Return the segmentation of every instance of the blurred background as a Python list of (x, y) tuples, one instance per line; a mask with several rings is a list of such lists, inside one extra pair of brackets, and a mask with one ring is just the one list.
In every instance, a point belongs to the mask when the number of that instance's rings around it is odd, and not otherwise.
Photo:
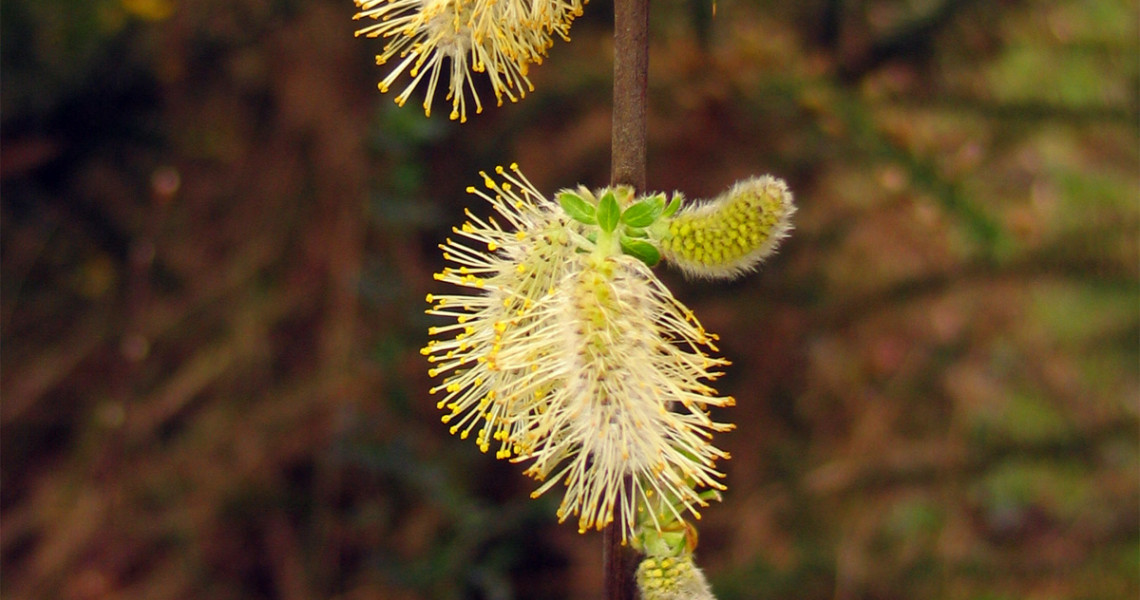
[[(443, 102), (425, 119), (416, 96), (401, 110), (376, 90), (378, 41), (355, 38), (350, 0), (2, 0), (0, 295), (0, 544), (3, 596), (12, 599), (583, 599), (601, 596), (601, 537), (554, 521), (557, 493), (533, 502), (521, 470), (448, 435), (427, 392), (425, 298), (443, 261), (436, 247), (467, 206), (487, 212), (463, 191), (485, 169), (515, 161), (543, 191), (608, 182), (612, 5), (596, 0), (531, 75), (537, 89), (523, 100), (453, 124)], [(771, 172), (787, 179), (799, 201), (795, 233), (761, 272), (734, 283), (687, 282), (664, 266), (660, 274), (720, 339), (733, 364), (717, 386), (739, 404), (717, 416), (739, 426), (716, 441), (731, 452), (726, 500), (704, 512), (698, 556), (721, 599), (1124, 599), (1140, 595), (1140, 11), (1135, 0), (802, 0), (698, 0), (653, 1), (648, 175), (651, 188), (710, 198), (741, 177)]]

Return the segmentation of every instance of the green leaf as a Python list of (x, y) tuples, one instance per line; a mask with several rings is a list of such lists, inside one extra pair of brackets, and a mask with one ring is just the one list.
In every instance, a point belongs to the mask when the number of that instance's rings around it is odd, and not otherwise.
[(708, 489), (701, 492), (698, 496), (703, 500), (708, 501), (715, 500), (720, 501), (722, 497), (718, 490), (712, 489)]
[(621, 236), (620, 243), (623, 252), (640, 260), (650, 267), (657, 265), (661, 259), (658, 249), (652, 244), (646, 241), (630, 238), (626, 236)]
[(593, 224), (597, 223), (595, 207), (578, 195), (572, 192), (566, 191), (559, 194), (558, 199), (563, 210), (573, 219), (585, 224)]
[(603, 231), (607, 233), (612, 233), (616, 228), (620, 219), (621, 211), (619, 206), (612, 191), (607, 191), (599, 201), (596, 214), (597, 222)]
[(658, 531), (650, 529), (644, 536), (643, 544), (646, 554), (657, 557), (668, 556), (680, 556), (687, 547), (687, 538), (685, 529), (665, 531)]
[(680, 207), (681, 203), (681, 199), (680, 195), (674, 195), (672, 199), (664, 210), (662, 217), (669, 217), (676, 213)]
[(641, 228), (649, 226), (661, 216), (665, 205), (663, 196), (658, 195), (649, 197), (645, 197), (628, 207), (621, 215), (621, 221), (630, 227)]

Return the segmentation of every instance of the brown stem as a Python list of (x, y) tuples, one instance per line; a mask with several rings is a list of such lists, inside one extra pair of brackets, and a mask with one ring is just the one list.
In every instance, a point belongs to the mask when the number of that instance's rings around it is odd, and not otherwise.
[(619, 515), (615, 515), (615, 520), (603, 530), (604, 600), (634, 600), (636, 596), (634, 573), (638, 560), (638, 554), (628, 545), (623, 545), (621, 541), (621, 519)]
[(614, 89), (612, 132), (612, 160), (611, 183), (631, 185), (640, 191), (646, 187), (646, 131), (648, 63), (648, 0), (615, 0)]
[[(648, 0), (615, 0), (614, 67), (614, 91), (611, 150), (612, 154), (611, 185), (630, 185), (639, 190), (646, 189), (646, 139), (648, 60)], [(636, 596), (634, 576), (638, 555), (629, 546), (621, 544), (621, 526), (623, 515), (615, 514), (613, 522), (603, 532), (604, 599), (609, 600), (634, 600)]]

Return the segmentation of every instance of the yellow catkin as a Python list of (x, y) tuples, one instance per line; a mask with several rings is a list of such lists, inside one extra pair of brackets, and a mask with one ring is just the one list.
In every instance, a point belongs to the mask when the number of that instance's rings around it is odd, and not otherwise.
[[(432, 340), (424, 349), (444, 416), (453, 435), (472, 437), (481, 451), (529, 464), (524, 473), (541, 482), (536, 496), (558, 487), (564, 488), (559, 519), (574, 519), (582, 531), (598, 529), (619, 520), (623, 539), (632, 540), (636, 511), (632, 499), (662, 494), (675, 499), (678, 512), (694, 515), (707, 503), (697, 490), (724, 489), (716, 464), (728, 454), (712, 445), (712, 433), (730, 430), (732, 425), (713, 421), (708, 409), (730, 403), (707, 384), (727, 361), (713, 356), (715, 337), (704, 330), (690, 309), (678, 302), (645, 262), (624, 253), (618, 244), (597, 243), (597, 226), (573, 220), (556, 201), (537, 192), (515, 165), (480, 174), (484, 185), (470, 190), (492, 206), (496, 216), (481, 218), (467, 211), (468, 222), (440, 246), (449, 265), (436, 278), (455, 287), (454, 293), (431, 293), (428, 314), (443, 320), (431, 327)], [(631, 205), (633, 190), (602, 190), (622, 197), (621, 205)], [(597, 203), (595, 195), (579, 187), (584, 201)]]
[(527, 77), (530, 64), (541, 64), (556, 35), (568, 40), (570, 26), (574, 19), (582, 14), (583, 0), (355, 0), (358, 12), (353, 19), (371, 19), (372, 23), (356, 31), (356, 35), (384, 40), (383, 50), (376, 58), (377, 65), (395, 65), (377, 86), (383, 94), (406, 72), (411, 80), (394, 100), (402, 107), (422, 81), (426, 86), (423, 108), (426, 116), (430, 116), (436, 89), (444, 78), (447, 91), (445, 99), (452, 102), (449, 119), (466, 122), (469, 101), (474, 104), (474, 113), (481, 113), (483, 108), (473, 78), (476, 73), (488, 79), (499, 106), (506, 99), (515, 102), (534, 88)]

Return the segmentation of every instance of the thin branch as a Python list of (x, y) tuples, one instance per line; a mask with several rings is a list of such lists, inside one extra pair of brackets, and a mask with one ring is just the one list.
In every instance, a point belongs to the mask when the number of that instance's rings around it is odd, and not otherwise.
[(611, 181), (613, 185), (622, 184), (631, 185), (640, 190), (646, 187), (646, 141), (648, 61), (648, 0), (616, 0), (615, 5), (614, 92), (612, 143), (612, 162)]
[[(612, 133), (612, 160), (611, 185), (629, 184), (640, 191), (646, 188), (646, 143), (648, 60), (648, 0), (615, 0), (614, 55), (614, 91)], [(604, 530), (603, 541), (604, 597), (608, 600), (634, 600), (636, 594), (633, 577), (637, 559), (636, 553), (629, 547), (621, 543), (621, 524), (624, 516), (615, 514), (613, 523)]]

